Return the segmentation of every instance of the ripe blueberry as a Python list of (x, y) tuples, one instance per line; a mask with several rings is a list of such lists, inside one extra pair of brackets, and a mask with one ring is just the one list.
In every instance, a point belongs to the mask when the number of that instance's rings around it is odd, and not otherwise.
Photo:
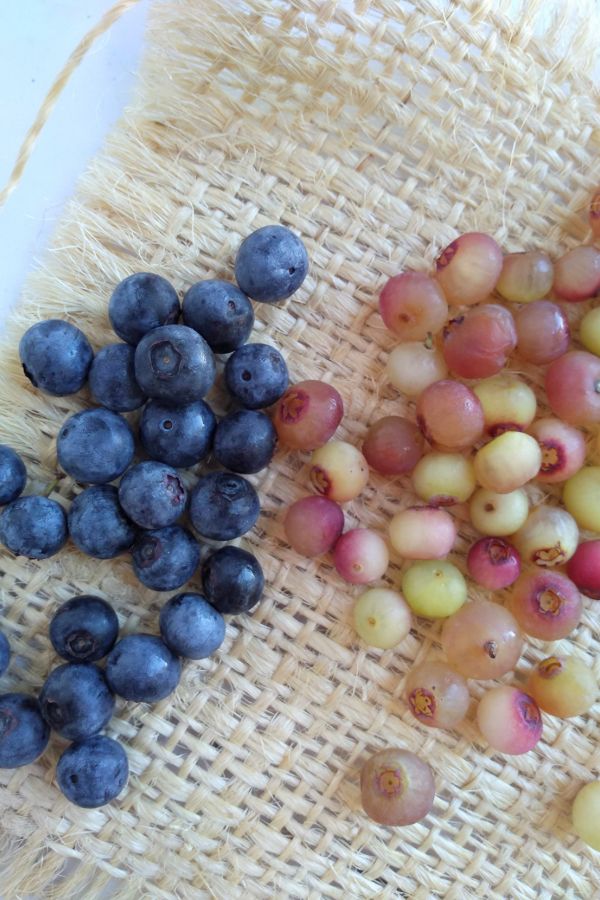
[(121, 745), (116, 741), (103, 735), (95, 735), (72, 744), (63, 752), (58, 761), (56, 771), (59, 788), (69, 801), (82, 808), (96, 808), (104, 805), (117, 797), (127, 782), (129, 772), (127, 756)]
[(48, 498), (30, 495), (32, 496), (21, 497), (5, 507), (0, 517), (0, 541), (15, 554), (35, 559), (43, 559), (51, 556), (58, 552), (67, 540), (67, 519), (63, 508), (56, 502)]
[(209, 345), (196, 331), (183, 325), (171, 325), (154, 329), (141, 340), (136, 349), (135, 356), (135, 374), (139, 385), (148, 396), (174, 406), (185, 404), (201, 399), (212, 386), (215, 376), (215, 361)]
[(112, 690), (124, 699), (150, 703), (159, 701), (174, 691), (179, 681), (181, 673), (181, 661), (160, 638), (150, 634), (136, 633), (122, 638), (115, 646), (108, 657), (106, 665), (106, 678)]
[(233, 283), (217, 280), (206, 280), (194, 284), (185, 294), (183, 302), (183, 320), (186, 326), (191, 327), (203, 337), (215, 353), (229, 353), (244, 344), (253, 329), (254, 315), (251, 302)]
[(115, 343), (103, 347), (96, 355), (91, 366), (89, 374), (89, 385), (93, 398), (99, 405), (116, 412), (125, 412), (137, 409), (143, 405), (146, 399), (135, 378), (134, 362), (135, 356), (135, 348), (125, 343)]
[(220, 613), (227, 614), (246, 613), (261, 599), (264, 587), (264, 577), (261, 566), (254, 555), (238, 547), (228, 546), (216, 551), (205, 560), (201, 568), (203, 587), (206, 597)]
[(300, 287), (308, 271), (308, 257), (303, 242), (292, 232), (282, 225), (272, 225), (258, 229), (244, 239), (238, 251), (235, 262), (235, 276), (240, 289), (248, 296), (257, 301), (273, 303), (286, 299)]
[(86, 381), (93, 357), (93, 351), (86, 337), (81, 330), (66, 321), (50, 319), (39, 322), (29, 328), (22, 337), (19, 346), (19, 353), (24, 372), (34, 386), (52, 395), (63, 396), (74, 393), (81, 389)]
[(158, 529), (174, 524), (184, 511), (187, 503), (187, 491), (183, 482), (176, 470), (162, 463), (150, 460), (142, 462), (129, 469), (122, 478), (119, 487), (119, 500), (127, 515), (142, 528), (151, 529)]
[(103, 408), (98, 408), (81, 411), (69, 417), (60, 429), (57, 440), (57, 453), (58, 461), (64, 471), (80, 483), (104, 484), (113, 480), (122, 474), (131, 462), (134, 454), (134, 438), (129, 424), (118, 414)]
[(133, 546), (132, 553), (134, 571), (139, 580), (147, 587), (157, 591), (174, 590), (182, 586), (192, 577), (198, 566), (200, 558), (200, 546), (193, 536), (188, 530), (177, 525), (172, 525), (160, 529), (141, 532)]
[(180, 307), (177, 292), (167, 280), (155, 274), (147, 273), (136, 273), (122, 280), (114, 290), (109, 302), (109, 317), (114, 331), (123, 340), (130, 344), (136, 345), (146, 333), (157, 327), (176, 323), (180, 313)]
[(270, 406), (280, 398), (288, 387), (289, 379), (286, 363), (278, 350), (266, 344), (252, 343), (239, 348), (228, 359), (225, 368), (225, 381), (230, 394), (243, 406), (248, 409), (258, 409)]
[(215, 459), (225, 467), (235, 472), (245, 474), (255, 473), (266, 467), (270, 462), (274, 454), (277, 442), (277, 435), (270, 418), (261, 411), (251, 410), (238, 410), (227, 415), (219, 423), (216, 428), (213, 451)]
[(143, 447), (152, 458), (178, 468), (185, 468), (195, 465), (207, 456), (212, 446), (217, 419), (208, 404), (201, 400), (179, 407), (169, 407), (155, 400), (148, 402), (144, 408), (140, 423), (140, 436)]
[(94, 485), (83, 490), (74, 500), (68, 514), (68, 525), (70, 537), (77, 548), (90, 556), (103, 559), (113, 558), (129, 549), (133, 545), (137, 530), (125, 514), (119, 502), (117, 488), (111, 485)]
[(6, 504), (11, 502), (19, 497), (25, 487), (27, 476), (25, 466), (20, 456), (11, 448), (5, 445), (0, 445), (0, 505)]
[(195, 593), (181, 593), (169, 599), (160, 612), (159, 625), (162, 638), (169, 648), (177, 655), (192, 659), (201, 659), (209, 656), (222, 645), (225, 635), (225, 622), (221, 615), (202, 595)]
[(111, 605), (101, 598), (91, 595), (80, 595), (69, 600), (62, 604), (51, 619), (49, 630), (50, 640), (56, 652), (65, 659), (71, 662), (94, 662), (107, 655), (117, 640), (119, 627), (118, 618)]
[(39, 698), (42, 715), (51, 728), (63, 737), (72, 740), (80, 740), (102, 730), (113, 715), (115, 700), (102, 671), (96, 666), (90, 663), (70, 662), (59, 666), (52, 671), (42, 687)]
[(201, 477), (192, 492), (190, 507), (190, 518), (195, 529), (202, 537), (220, 541), (232, 540), (244, 534), (253, 527), (260, 513), (260, 506), (257, 494), (251, 483), (239, 475), (221, 472), (214, 472)]
[(36, 698), (22, 693), (7, 693), (0, 696), (0, 768), (15, 768), (29, 764), (38, 758), (46, 748), (49, 738), (50, 730), (42, 716), (39, 704)]
[(4, 674), (8, 667), (10, 656), (10, 646), (7, 637), (0, 631), (0, 677)]

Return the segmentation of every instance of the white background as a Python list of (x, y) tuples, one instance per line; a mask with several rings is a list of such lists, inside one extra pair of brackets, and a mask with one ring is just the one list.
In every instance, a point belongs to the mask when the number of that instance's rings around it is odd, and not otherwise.
[[(143, 0), (129, 10), (92, 47), (64, 90), (42, 133), (18, 186), (0, 211), (0, 330), (11, 306), (17, 302), (26, 276), (40, 258), (66, 201), (72, 193), (78, 178), (102, 146), (104, 138), (131, 97), (135, 74), (141, 52), (148, 0)], [(115, 0), (0, 0), (0, 83), (2, 90), (0, 109), (0, 190), (6, 184), (22, 141), (54, 79), (80, 40), (114, 4)]]

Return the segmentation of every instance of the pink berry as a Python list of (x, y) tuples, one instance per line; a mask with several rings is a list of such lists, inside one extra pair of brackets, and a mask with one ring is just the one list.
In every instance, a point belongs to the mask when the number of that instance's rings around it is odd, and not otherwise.
[(482, 697), (477, 712), (477, 719), (480, 731), (490, 747), (505, 754), (514, 755), (525, 753), (534, 748), (542, 735), (542, 718), (538, 705), (531, 696), (516, 688), (506, 685), (489, 689)]
[(406, 687), (406, 696), (409, 708), (417, 720), (428, 727), (451, 729), (457, 726), (464, 718), (468, 710), (470, 699), (468, 687), (464, 678), (444, 662), (425, 662), (411, 670), (407, 678)]
[(560, 640), (570, 634), (580, 621), (582, 613), (582, 601), (578, 590), (571, 580), (558, 572), (548, 571), (541, 571), (523, 574), (513, 587), (509, 602), (509, 607), (524, 632), (533, 637), (548, 641)]
[(520, 629), (513, 615), (501, 605), (487, 600), (473, 600), (463, 606), (444, 622), (441, 635), (442, 646), (449, 663), (463, 675), (468, 678), (485, 679), (497, 678), (506, 674), (514, 668), (522, 652), (523, 640)]
[(542, 463), (536, 479), (546, 483), (555, 483), (565, 481), (578, 471), (584, 465), (586, 454), (585, 438), (583, 433), (555, 418), (547, 417), (538, 420), (531, 425), (529, 430), (533, 437), (537, 440), (542, 452)]
[(342, 535), (337, 541), (334, 551), (334, 563), (337, 571), (344, 580), (354, 584), (365, 584), (374, 581), (383, 576), (389, 563), (389, 553), (386, 543), (382, 537), (372, 530), (361, 528), (355, 528)]
[(501, 274), (503, 263), (503, 254), (497, 242), (491, 236), (478, 232), (470, 232), (462, 235), (445, 248), (438, 258), (436, 276), (449, 304), (470, 306), (480, 302), (492, 293)]
[(600, 251), (592, 246), (579, 246), (569, 251), (556, 261), (554, 271), (554, 290), (557, 296), (564, 300), (571, 302), (583, 301), (595, 296), (600, 290)]
[(589, 214), (589, 219), (593, 237), (596, 239), (600, 238), (600, 189), (594, 195), (590, 203)]
[(570, 342), (570, 330), (567, 318), (564, 313), (558, 305), (546, 300), (540, 300), (524, 306), (517, 310), (514, 317), (517, 336), (517, 350), (522, 359), (536, 365), (545, 365), (567, 352)]
[(459, 450), (472, 447), (483, 434), (485, 424), (483, 411), (480, 401), (469, 387), (458, 382), (447, 379), (435, 383), (426, 388), (418, 398), (416, 410), (419, 427), (427, 439), (438, 446), (450, 450)]
[(273, 421), (280, 441), (290, 448), (312, 450), (322, 446), (332, 437), (343, 416), (343, 401), (337, 390), (325, 382), (314, 380), (308, 380), (289, 387), (276, 404)]
[(300, 499), (291, 505), (287, 511), (284, 521), (284, 530), (290, 546), (298, 553), (307, 557), (314, 557), (328, 552), (335, 544), (342, 532), (344, 523), (344, 517), (341, 508), (333, 501), (323, 497), (312, 496)]
[(520, 556), (516, 549), (504, 539), (495, 537), (484, 537), (472, 545), (467, 556), (467, 569), (472, 579), (482, 586), (491, 590), (497, 590), (505, 588), (513, 583), (519, 577), (521, 566)]
[(386, 327), (404, 341), (423, 340), (430, 334), (435, 334), (443, 327), (448, 315), (448, 306), (443, 293), (436, 281), (422, 272), (406, 272), (391, 278), (386, 284), (381, 292), (379, 300), (379, 310)]
[(423, 437), (418, 427), (407, 419), (397, 416), (387, 416), (375, 422), (370, 428), (363, 444), (362, 449), (363, 454), (371, 468), (384, 475), (391, 476), (401, 475), (410, 472), (423, 455), (424, 444)]
[(360, 777), (362, 805), (365, 813), (376, 822), (390, 826), (402, 826), (412, 824), (424, 818), (431, 810), (435, 797), (435, 785), (431, 766), (409, 751), (391, 748), (379, 752), (370, 757), (363, 766)]
[(570, 351), (552, 363), (547, 370), (545, 384), (548, 402), (556, 416), (571, 425), (586, 425), (600, 422), (600, 358), (586, 351)]
[(392, 518), (389, 528), (390, 542), (397, 553), (407, 559), (422, 560), (441, 559), (447, 556), (454, 544), (457, 532), (456, 525), (451, 515), (443, 509), (428, 507), (413, 507), (402, 510)]
[(569, 561), (567, 567), (568, 576), (585, 595), (595, 600), (600, 600), (600, 539), (581, 542), (575, 553)]
[(508, 357), (517, 344), (517, 335), (513, 318), (510, 311), (499, 305), (490, 303), (477, 307), (450, 321), (443, 332), (443, 352), (446, 363), (450, 371), (459, 377), (471, 379), (488, 377), (496, 374), (505, 366)]

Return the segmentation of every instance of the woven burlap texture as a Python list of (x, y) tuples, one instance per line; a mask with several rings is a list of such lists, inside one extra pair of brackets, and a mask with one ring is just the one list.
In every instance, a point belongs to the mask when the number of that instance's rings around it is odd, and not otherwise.
[[(42, 317), (63, 316), (84, 328), (96, 348), (112, 340), (105, 307), (114, 284), (135, 270), (155, 270), (182, 290), (202, 277), (231, 277), (235, 251), (244, 235), (267, 223), (282, 222), (303, 236), (311, 260), (310, 274), (298, 294), (280, 307), (258, 305), (254, 339), (275, 343), (286, 356), (293, 380), (322, 377), (340, 389), (347, 410), (337, 436), (359, 444), (369, 424), (382, 415), (415, 411), (382, 377), (387, 354), (394, 344), (377, 314), (377, 293), (385, 279), (405, 267), (428, 268), (441, 247), (463, 230), (488, 230), (509, 250), (543, 248), (556, 255), (589, 235), (582, 211), (600, 175), (600, 107), (591, 76), (597, 31), (590, 20), (571, 32), (562, 21), (537, 27), (542, 3), (528, 3), (522, 15), (510, 3), (298, 0), (180, 0), (153, 8), (138, 97), (81, 183), (42, 270), (34, 276), (10, 324), (0, 370), (1, 439), (25, 455), (32, 491), (45, 489), (66, 506), (80, 489), (57, 468), (54, 439), (64, 416), (89, 404), (87, 392), (60, 400), (35, 392), (21, 374), (15, 346), (23, 329)], [(97, 898), (110, 883), (116, 897), (135, 898), (500, 898), (598, 897), (598, 857), (570, 831), (569, 811), (573, 796), (600, 768), (598, 712), (565, 722), (546, 717), (544, 738), (535, 751), (512, 759), (485, 748), (472, 716), (455, 733), (432, 732), (414, 723), (402, 699), (404, 678), (413, 661), (439, 655), (439, 625), (421, 620), (396, 651), (368, 651), (351, 628), (354, 589), (342, 583), (328, 559), (306, 561), (289, 550), (280, 525), (286, 505), (307, 492), (305, 456), (280, 449), (269, 470), (253, 478), (261, 493), (263, 514), (247, 541), (265, 569), (268, 584), (264, 601), (252, 616), (230, 618), (224, 647), (210, 660), (188, 663), (176, 695), (154, 706), (121, 702), (107, 732), (124, 742), (133, 774), (123, 799), (92, 812), (68, 804), (55, 785), (55, 762), (64, 744), (55, 738), (38, 764), (0, 773), (1, 891), (5, 897)], [(39, 564), (2, 553), (0, 620), (17, 654), (3, 689), (37, 690), (56, 661), (46, 633), (49, 619), (59, 604), (76, 593), (95, 592), (113, 601), (125, 632), (156, 629), (158, 611), (166, 596), (142, 589), (132, 576), (128, 558), (100, 563), (70, 548)], [(360, 809), (359, 768), (370, 753), (391, 743), (420, 753), (436, 770), (435, 810), (421, 824), (390, 830), (368, 821)], [(408, 480), (373, 477), (363, 495), (345, 507), (347, 526), (371, 526), (384, 533), (392, 512), (413, 502)], [(600, 667), (597, 611), (589, 600), (574, 639), (558, 644)], [(529, 640), (517, 677), (547, 653), (547, 645)], [(464, 520), (453, 560), (464, 569), (464, 551), (474, 534)], [(393, 558), (388, 581), (396, 584), (403, 562)], [(486, 685), (472, 683), (473, 705)]]

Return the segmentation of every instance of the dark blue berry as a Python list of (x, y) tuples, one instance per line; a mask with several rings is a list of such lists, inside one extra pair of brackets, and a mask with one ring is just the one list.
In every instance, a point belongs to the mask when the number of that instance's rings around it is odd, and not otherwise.
[(100, 559), (114, 558), (129, 549), (132, 545), (137, 533), (137, 529), (125, 514), (119, 502), (117, 488), (111, 485), (94, 485), (83, 490), (74, 500), (68, 514), (68, 525), (70, 537), (77, 548), (88, 555)]
[(105, 484), (120, 476), (131, 463), (134, 453), (134, 438), (129, 424), (118, 414), (103, 408), (97, 408), (82, 411), (69, 417), (60, 429), (57, 440), (57, 451), (58, 461), (64, 471), (80, 483)]
[(47, 497), (31, 496), (21, 497), (5, 507), (0, 516), (0, 541), (15, 554), (35, 559), (43, 559), (51, 556), (58, 552), (67, 540), (67, 518), (62, 506)]
[(143, 447), (152, 458), (178, 468), (186, 468), (196, 464), (207, 456), (211, 449), (216, 425), (216, 418), (208, 404), (201, 400), (184, 406), (168, 407), (154, 400), (147, 403), (143, 411), (140, 423), (140, 436)]
[(260, 511), (258, 495), (250, 482), (239, 475), (215, 471), (200, 478), (191, 495), (190, 516), (193, 526), (202, 537), (219, 541), (232, 540), (242, 535), (252, 528), (258, 518)]
[(38, 758), (44, 751), (48, 743), (50, 730), (41, 713), (40, 707), (36, 698), (22, 693), (7, 693), (0, 696), (0, 768), (15, 768), (29, 764)]
[(237, 473), (248, 474), (258, 472), (269, 464), (274, 454), (277, 442), (277, 434), (269, 417), (262, 412), (254, 410), (239, 410), (229, 414), (219, 422), (215, 434), (213, 452), (215, 459), (225, 467)]
[(157, 702), (172, 693), (178, 685), (181, 674), (181, 661), (160, 638), (149, 634), (135, 633), (122, 638), (115, 646), (108, 657), (106, 667), (106, 677), (112, 690), (123, 698), (140, 702)]
[(106, 656), (117, 640), (119, 627), (118, 618), (113, 608), (102, 598), (91, 595), (80, 595), (69, 600), (62, 604), (51, 619), (49, 630), (50, 641), (58, 655), (71, 662), (94, 662)]
[(171, 598), (162, 608), (159, 621), (161, 635), (168, 647), (177, 655), (192, 659), (201, 659), (209, 656), (222, 645), (225, 635), (225, 623), (223, 617), (198, 593), (181, 593)]
[(219, 280), (207, 280), (194, 284), (185, 294), (183, 302), (183, 320), (186, 325), (194, 329), (204, 338), (215, 353), (229, 353), (244, 344), (252, 330), (254, 322), (254, 314), (251, 302), (234, 284)]
[(51, 319), (40, 322), (29, 328), (22, 337), (19, 346), (19, 353), (24, 372), (34, 386), (52, 395), (63, 396), (75, 393), (82, 388), (86, 381), (93, 357), (93, 351), (84, 333), (67, 321)]
[(159, 529), (175, 523), (185, 510), (187, 499), (187, 491), (181, 478), (174, 468), (153, 460), (139, 463), (128, 470), (122, 478), (119, 487), (119, 501), (128, 516), (141, 527), (147, 529)]
[(103, 347), (96, 355), (90, 369), (89, 378), (89, 385), (93, 398), (98, 404), (116, 412), (125, 412), (134, 410), (142, 406), (147, 399), (136, 381), (134, 365), (135, 355), (135, 348), (125, 343), (115, 343)]
[(56, 771), (59, 788), (70, 802), (82, 808), (94, 808), (101, 807), (117, 797), (127, 783), (129, 772), (128, 761), (125, 751), (117, 741), (102, 735), (94, 735), (71, 745), (63, 752), (58, 761)]
[(109, 317), (114, 331), (123, 340), (130, 344), (136, 345), (149, 331), (160, 326), (176, 323), (180, 313), (179, 297), (173, 286), (165, 279), (155, 274), (147, 273), (136, 273), (126, 278), (117, 285), (109, 301)]
[(254, 555), (238, 547), (224, 547), (207, 557), (202, 566), (203, 591), (208, 599), (221, 614), (234, 614), (247, 612), (255, 606), (261, 598), (265, 583), (262, 568)]
[(7, 504), (18, 498), (22, 492), (25, 486), (27, 478), (26, 468), (20, 456), (11, 448), (5, 445), (0, 445), (0, 505)]
[(200, 556), (200, 546), (193, 536), (188, 530), (177, 525), (173, 525), (164, 528), (140, 533), (132, 549), (133, 566), (136, 576), (147, 587), (157, 591), (174, 590), (184, 585), (193, 575), (198, 567)]
[(248, 409), (261, 409), (272, 405), (281, 397), (288, 387), (289, 379), (286, 363), (278, 350), (266, 344), (252, 343), (239, 348), (228, 359), (225, 368), (225, 381), (230, 394), (243, 406)]
[(257, 301), (273, 303), (286, 299), (300, 287), (308, 271), (308, 257), (303, 242), (292, 232), (282, 225), (272, 225), (258, 229), (244, 239), (238, 251), (235, 262), (235, 276), (240, 289), (248, 296)]
[(135, 372), (137, 381), (142, 389), (147, 395), (170, 405), (178, 406), (201, 399), (212, 386), (215, 376), (215, 362), (211, 349), (204, 339), (194, 330), (183, 325), (172, 325), (155, 329), (144, 337), (137, 346), (135, 356)]
[(39, 698), (42, 715), (51, 728), (64, 738), (71, 740), (80, 740), (102, 730), (114, 713), (115, 699), (102, 671), (91, 663), (70, 662), (53, 669), (42, 687)]
[(10, 646), (8, 640), (4, 634), (0, 631), (0, 677), (4, 674), (8, 667), (10, 656)]

